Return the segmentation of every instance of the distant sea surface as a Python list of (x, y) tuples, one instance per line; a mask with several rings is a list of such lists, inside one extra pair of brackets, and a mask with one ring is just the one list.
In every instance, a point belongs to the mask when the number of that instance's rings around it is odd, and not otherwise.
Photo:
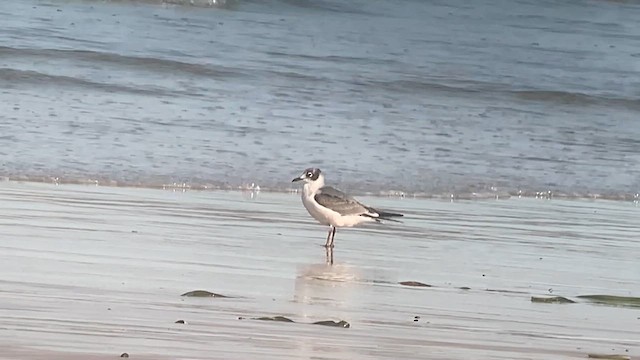
[(479, 1), (369, 0), (103, 1), (3, 0), (0, 9), (0, 176), (11, 179), (145, 186), (178, 186), (190, 188), (231, 188), (259, 186), (263, 189), (288, 190), (292, 178), (311, 165), (323, 169), (329, 181), (345, 190), (375, 194), (398, 193), (428, 196), (487, 196), (532, 195), (637, 199), (640, 183), (640, 3), (633, 1), (531, 1), (483, 0)]

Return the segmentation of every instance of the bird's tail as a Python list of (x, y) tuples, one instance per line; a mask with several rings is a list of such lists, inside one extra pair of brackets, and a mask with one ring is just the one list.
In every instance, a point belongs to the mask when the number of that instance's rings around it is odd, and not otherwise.
[(377, 217), (372, 217), (377, 221), (384, 220), (388, 221), (397, 222), (401, 222), (401, 221), (393, 219), (395, 217), (401, 217), (405, 216), (403, 214), (390, 212), (379, 210), (373, 208), (369, 208), (370, 211), (378, 215)]

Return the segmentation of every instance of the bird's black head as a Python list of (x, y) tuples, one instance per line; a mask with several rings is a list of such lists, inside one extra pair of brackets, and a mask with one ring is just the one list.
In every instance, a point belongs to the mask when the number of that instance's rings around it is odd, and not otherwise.
[(292, 182), (301, 181), (307, 181), (307, 182), (316, 180), (320, 177), (321, 171), (320, 169), (316, 168), (308, 168), (303, 171), (303, 173), (298, 177), (293, 179)]

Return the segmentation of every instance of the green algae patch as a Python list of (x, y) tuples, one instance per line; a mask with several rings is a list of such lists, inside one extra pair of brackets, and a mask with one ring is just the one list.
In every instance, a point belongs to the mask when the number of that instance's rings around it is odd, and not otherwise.
[(229, 297), (221, 294), (214, 293), (204, 290), (193, 290), (195, 291), (190, 291), (183, 294), (180, 296), (191, 297), (213, 297), (225, 298)]
[(572, 300), (565, 297), (559, 296), (551, 296), (553, 297), (543, 296), (545, 297), (532, 296), (531, 298), (531, 302), (536, 303), (542, 303), (559, 304), (563, 304), (574, 303), (576, 302)]
[(491, 292), (499, 293), (512, 294), (528, 294), (527, 292), (521, 291), (510, 290), (498, 289), (487, 289), (484, 291)]
[(317, 321), (312, 323), (299, 323), (291, 319), (284, 316), (265, 316), (263, 317), (254, 317), (252, 318), (238, 317), (239, 320), (243, 320), (247, 319), (252, 320), (266, 321), (283, 322), (288, 323), (307, 324), (327, 326), (333, 327), (350, 328), (350, 324), (346, 321), (342, 320), (337, 322), (332, 320)]
[(401, 284), (399, 285), (414, 287), (432, 287), (431, 285), (416, 281), (403, 281), (398, 283)]
[(266, 317), (252, 318), (253, 320), (268, 321), (287, 322), (293, 323), (294, 321), (286, 317), (282, 316), (276, 316), (272, 317)]
[(311, 324), (318, 325), (328, 326), (335, 327), (350, 328), (350, 324), (346, 321), (342, 320), (338, 322), (330, 320), (325, 320), (327, 321), (318, 321)]
[(590, 353), (589, 355), (588, 353), (588, 358), (595, 359), (619, 360), (629, 360), (632, 358), (631, 357), (627, 355), (613, 354), (598, 354)]
[(626, 307), (640, 307), (640, 298), (638, 297), (612, 296), (614, 295), (581, 295), (576, 297), (594, 303), (606, 305)]

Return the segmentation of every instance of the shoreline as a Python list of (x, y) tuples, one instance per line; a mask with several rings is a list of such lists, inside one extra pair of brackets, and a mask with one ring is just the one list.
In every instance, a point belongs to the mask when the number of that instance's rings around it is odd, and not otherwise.
[[(439, 193), (409, 192), (400, 190), (368, 191), (360, 191), (349, 189), (348, 193), (355, 196), (380, 197), (407, 199), (431, 199), (448, 201), (469, 200), (506, 200), (514, 198), (524, 198), (550, 200), (556, 199), (569, 200), (601, 200), (640, 203), (640, 193), (628, 192), (622, 192), (615, 194), (584, 192), (586, 193), (570, 193), (556, 192), (549, 190), (543, 191), (525, 190), (509, 190), (495, 191), (491, 190), (475, 192), (443, 192)], [(171, 183), (157, 182), (144, 183), (133, 181), (129, 182), (91, 178), (85, 179), (42, 176), (31, 177), (23, 176), (6, 176), (0, 176), (2, 182), (29, 183), (60, 185), (80, 185), (102, 187), (151, 189), (173, 191), (216, 191), (293, 194), (299, 194), (300, 189), (293, 187), (284, 187), (280, 188), (262, 187), (254, 183), (239, 185), (230, 185), (222, 182), (216, 183), (201, 183), (175, 182)], [(339, 184), (335, 187), (340, 188)]]

